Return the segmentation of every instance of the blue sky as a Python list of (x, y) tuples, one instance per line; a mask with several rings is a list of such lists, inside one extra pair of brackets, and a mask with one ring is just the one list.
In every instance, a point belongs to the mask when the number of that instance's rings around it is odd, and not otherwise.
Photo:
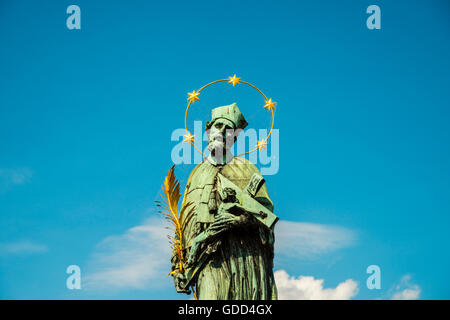
[[(165, 274), (169, 265), (165, 261), (166, 248), (154, 204), (167, 169), (171, 167), (171, 151), (175, 144), (170, 139), (173, 130), (183, 127), (186, 93), (211, 81), (235, 74), (256, 85), (277, 102), (275, 129), (279, 129), (280, 160), (279, 173), (267, 177), (268, 188), (280, 221), (281, 233), (274, 267), (290, 276), (280, 285), (296, 287), (302, 281), (324, 279), (323, 286), (335, 294), (340, 283), (350, 291), (346, 297), (357, 299), (388, 299), (409, 289), (422, 299), (450, 299), (449, 278), (450, 171), (449, 4), (445, 1), (231, 1), (157, 1), (0, 1), (0, 299), (183, 299), (188, 296), (176, 294)], [(253, 128), (267, 127), (268, 116), (256, 108), (256, 95), (247, 88), (217, 87), (202, 99), (189, 117), (206, 121), (211, 107), (236, 101)], [(82, 290), (66, 289), (66, 267), (73, 264), (81, 266)], [(66, 29), (66, 7), (73, 3), (81, 7), (81, 30)], [(381, 269), (381, 290), (370, 290), (366, 286), (366, 267), (377, 264)], [(381, 30), (368, 30), (366, 8), (373, 3), (381, 7)], [(194, 165), (178, 165), (175, 171), (183, 186)]]

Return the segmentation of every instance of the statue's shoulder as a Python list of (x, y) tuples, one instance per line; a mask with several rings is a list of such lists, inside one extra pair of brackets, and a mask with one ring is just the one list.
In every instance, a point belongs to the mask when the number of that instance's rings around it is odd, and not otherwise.
[(195, 167), (191, 172), (188, 179), (188, 183), (189, 183), (193, 180), (198, 180), (197, 178), (200, 176), (210, 175), (210, 171), (211, 171), (215, 168), (206, 160), (204, 160)]
[(190, 181), (197, 171), (204, 165), (204, 161), (200, 162), (202, 163), (197, 164), (193, 170), (191, 172), (189, 176), (188, 181)]
[(241, 157), (235, 157), (232, 162), (228, 164), (223, 168), (222, 173), (232, 179), (247, 179), (251, 177), (255, 173), (260, 171), (257, 168), (253, 163), (246, 159)]
[(232, 164), (235, 165), (240, 165), (244, 166), (248, 169), (252, 171), (259, 171), (255, 165), (252, 162), (245, 158), (238, 156), (236, 157), (234, 157)]

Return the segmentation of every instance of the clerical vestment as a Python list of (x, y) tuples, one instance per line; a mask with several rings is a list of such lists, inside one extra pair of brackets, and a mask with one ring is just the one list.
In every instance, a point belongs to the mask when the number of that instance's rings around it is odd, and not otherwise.
[[(273, 227), (269, 228), (262, 223), (250, 216), (248, 222), (241, 226), (235, 226), (221, 234), (218, 241), (203, 250), (207, 249), (211, 252), (195, 279), (198, 299), (238, 300), (277, 299), (277, 292), (273, 274), (273, 252), (274, 238)], [(194, 214), (186, 226), (184, 234), (186, 257), (196, 236), (206, 229), (214, 222), (221, 201), (218, 191), (217, 174), (221, 174), (243, 190), (247, 187), (253, 174), (259, 172), (255, 166), (244, 158), (235, 157), (232, 161), (224, 165), (219, 165), (206, 160), (197, 166), (190, 174), (184, 194), (182, 206), (192, 201), (194, 208)], [(273, 212), (273, 204), (268, 195), (266, 185), (263, 183), (253, 198)], [(176, 255), (172, 255), (172, 262), (175, 269)]]

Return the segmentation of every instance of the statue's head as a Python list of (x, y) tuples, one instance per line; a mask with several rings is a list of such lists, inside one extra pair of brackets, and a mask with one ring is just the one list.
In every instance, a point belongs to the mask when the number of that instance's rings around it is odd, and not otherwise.
[(208, 143), (208, 148), (213, 156), (220, 158), (228, 152), (237, 138), (239, 132), (245, 128), (248, 124), (235, 102), (234, 104), (219, 107), (212, 109), (212, 116), (211, 121), (207, 121), (206, 128), (209, 140)]

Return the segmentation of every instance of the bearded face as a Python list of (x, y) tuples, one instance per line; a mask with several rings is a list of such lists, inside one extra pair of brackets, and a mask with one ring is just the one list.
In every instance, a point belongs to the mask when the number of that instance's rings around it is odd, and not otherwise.
[(230, 150), (235, 140), (235, 128), (234, 124), (230, 121), (226, 119), (217, 119), (208, 131), (207, 130), (209, 139), (208, 144), (208, 149), (210, 150), (211, 154), (220, 159)]

